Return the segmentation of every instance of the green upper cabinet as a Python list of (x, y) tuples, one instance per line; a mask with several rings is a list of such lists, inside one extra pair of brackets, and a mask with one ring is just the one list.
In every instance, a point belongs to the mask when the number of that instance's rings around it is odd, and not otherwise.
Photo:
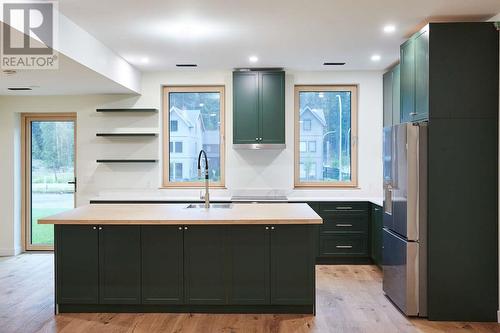
[(233, 72), (233, 144), (251, 144), (258, 143), (260, 127), (259, 116), (259, 72)]
[(383, 75), (383, 126), (385, 127), (392, 126), (393, 122), (393, 111), (392, 113), (393, 107), (393, 74), (392, 69)]
[(400, 108), (401, 103), (400, 92), (401, 88), (400, 71), (400, 63), (391, 69), (393, 74), (392, 79), (392, 125), (401, 124), (401, 106)]
[(428, 119), (429, 109), (429, 34), (428, 27), (426, 27), (412, 37), (401, 46), (401, 69), (401, 121), (405, 122), (425, 120)]
[(415, 37), (415, 110), (415, 114), (412, 120), (424, 120), (428, 118), (429, 110), (429, 34), (428, 30), (425, 30)]
[(282, 71), (239, 71), (233, 73), (233, 144), (237, 145), (256, 144), (285, 144), (285, 73)]
[(383, 126), (386, 127), (398, 124), (400, 123), (400, 65), (398, 64), (392, 68), (387, 72), (383, 76)]
[(414, 48), (415, 44), (412, 38), (401, 46), (400, 53), (400, 85), (401, 89), (400, 93), (401, 101), (401, 122), (409, 122), (415, 113), (415, 63)]

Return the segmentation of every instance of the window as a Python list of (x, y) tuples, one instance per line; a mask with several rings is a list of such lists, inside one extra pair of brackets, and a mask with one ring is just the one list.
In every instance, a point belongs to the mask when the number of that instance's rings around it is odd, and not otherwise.
[(183, 151), (183, 142), (175, 142), (175, 152), (178, 153), (182, 153)]
[(211, 187), (224, 187), (224, 86), (175, 86), (177, 87), (167, 86), (163, 88), (164, 105), (163, 110), (163, 123), (171, 126), (164, 126), (163, 145), (163, 187), (200, 187), (204, 185), (203, 179), (198, 178), (197, 164), (199, 149), (205, 149), (209, 163), (209, 178)]
[(182, 171), (183, 171), (183, 167), (182, 163), (171, 163), (170, 166), (169, 170), (170, 176), (171, 179), (180, 180), (182, 180), (183, 176)]
[(306, 152), (307, 150), (307, 142), (301, 141), (300, 144), (300, 152)]
[(178, 130), (178, 121), (176, 120), (171, 120), (170, 123), (170, 131), (173, 132), (177, 132)]
[(357, 186), (357, 149), (356, 145), (357, 131), (357, 86), (335, 86), (295, 86), (296, 108), (295, 113), (296, 135), (295, 152), (296, 156), (295, 169), (295, 187), (301, 187), (353, 187)]
[(305, 131), (311, 131), (311, 120), (309, 119), (304, 119), (303, 121), (302, 119), (303, 129)]
[(308, 144), (308, 151), (311, 152), (316, 152), (316, 142), (314, 141), (309, 141)]

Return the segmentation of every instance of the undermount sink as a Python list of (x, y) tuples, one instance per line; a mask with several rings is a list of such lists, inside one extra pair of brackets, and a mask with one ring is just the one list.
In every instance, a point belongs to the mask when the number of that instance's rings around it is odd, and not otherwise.
[[(212, 209), (229, 209), (233, 207), (232, 203), (224, 203), (222, 204), (210, 204), (209, 208)], [(189, 205), (184, 208), (190, 209), (195, 208), (205, 208), (205, 205), (203, 204), (189, 204)]]

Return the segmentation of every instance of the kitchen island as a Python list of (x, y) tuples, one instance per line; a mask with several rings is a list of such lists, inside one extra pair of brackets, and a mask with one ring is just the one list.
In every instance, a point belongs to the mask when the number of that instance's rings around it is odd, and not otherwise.
[(314, 265), (317, 227), (323, 221), (306, 203), (270, 204), (237, 204), (218, 206), (207, 209), (198, 207), (188, 208), (186, 204), (90, 205), (39, 220), (40, 224), (55, 224), (55, 246), (56, 312), (194, 312), (217, 313), (315, 313), (315, 276)]

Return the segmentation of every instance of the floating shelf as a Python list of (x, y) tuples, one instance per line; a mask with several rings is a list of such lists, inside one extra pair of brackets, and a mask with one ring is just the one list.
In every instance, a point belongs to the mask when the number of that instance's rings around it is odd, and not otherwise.
[(112, 108), (108, 109), (100, 108), (101, 109), (96, 109), (97, 112), (139, 112), (158, 112), (158, 109), (154, 108)]
[(157, 136), (157, 133), (96, 133), (96, 136), (99, 137), (152, 137)]
[(159, 161), (156, 159), (99, 159), (95, 161), (98, 163), (155, 163)]

